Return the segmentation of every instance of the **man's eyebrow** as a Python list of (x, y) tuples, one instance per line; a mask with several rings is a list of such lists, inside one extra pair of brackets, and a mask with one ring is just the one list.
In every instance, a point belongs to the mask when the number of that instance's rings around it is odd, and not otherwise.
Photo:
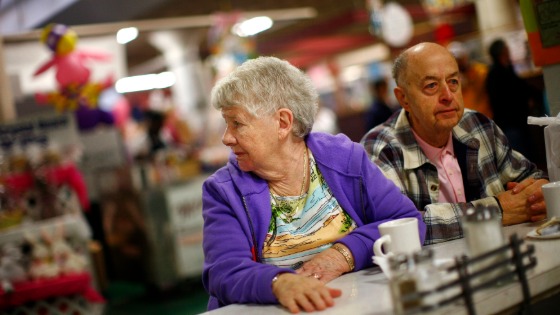
[(459, 76), (459, 72), (457, 71), (455, 72), (454, 72), (447, 76), (448, 77), (452, 77)]
[[(423, 83), (425, 81), (435, 81), (439, 80), (439, 78), (438, 76), (428, 75), (422, 79)], [(459, 74), (459, 72), (457, 71), (446, 76), (446, 78), (458, 76)]]
[(422, 78), (422, 82), (427, 81), (437, 81), (438, 79), (438, 77), (436, 76), (428, 75)]

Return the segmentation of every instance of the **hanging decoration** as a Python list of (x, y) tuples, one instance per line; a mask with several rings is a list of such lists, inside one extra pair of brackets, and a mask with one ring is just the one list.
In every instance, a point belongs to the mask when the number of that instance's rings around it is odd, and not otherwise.
[(445, 46), (451, 42), (456, 35), (453, 26), (454, 18), (452, 14), (454, 11), (472, 4), (474, 0), (422, 0), (421, 5), (427, 13), (434, 27), (434, 41)]
[(218, 13), (214, 15), (214, 22), (208, 33), (208, 43), (212, 64), (216, 72), (216, 77), (220, 78), (230, 72), (237, 66), (256, 55), (255, 42), (254, 38), (250, 36), (246, 37), (241, 37), (236, 35), (231, 32), (231, 28), (238, 22), (244, 19), (241, 12), (237, 11), (229, 13)]
[(413, 22), (411, 17), (407, 10), (401, 5), (394, 1), (389, 2), (384, 4), (382, 0), (367, 0), (367, 5), (370, 11), (370, 28), (373, 35), (381, 38), (388, 45), (392, 47), (402, 47), (408, 44), (412, 38), (413, 34)]
[(112, 125), (113, 121), (111, 114), (99, 109), (97, 105), (100, 92), (113, 85), (113, 80), (110, 76), (100, 82), (90, 82), (91, 71), (86, 62), (90, 60), (101, 61), (106, 61), (110, 59), (110, 55), (105, 53), (75, 49), (78, 38), (76, 33), (67, 26), (60, 24), (50, 24), (43, 29), (41, 40), (53, 53), (52, 58), (40, 66), (33, 75), (37, 77), (53, 67), (56, 72), (55, 77), (58, 90), (46, 93), (36, 93), (35, 97), (38, 104), (51, 104), (58, 112), (75, 111), (78, 125), (81, 130), (91, 129), (101, 122)]
[(463, 6), (469, 4), (473, 2), (473, 0), (422, 0), (421, 3), (424, 9), (431, 15), (439, 15), (452, 10), (458, 7)]
[(383, 23), (382, 18), (383, 4), (383, 0), (366, 0), (366, 4), (369, 11), (369, 28), (371, 33), (375, 36), (381, 38), (382, 36)]

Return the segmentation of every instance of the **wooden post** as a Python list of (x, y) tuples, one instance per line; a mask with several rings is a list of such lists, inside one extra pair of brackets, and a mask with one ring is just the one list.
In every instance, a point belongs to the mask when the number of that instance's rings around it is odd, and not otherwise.
[(4, 56), (3, 43), (3, 39), (0, 35), (0, 122), (4, 122), (9, 121), (15, 119), (15, 104), (13, 98), (10, 82), (6, 71)]

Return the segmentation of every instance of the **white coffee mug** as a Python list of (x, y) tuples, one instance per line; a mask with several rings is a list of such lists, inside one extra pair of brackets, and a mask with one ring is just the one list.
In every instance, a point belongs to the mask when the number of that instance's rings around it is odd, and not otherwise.
[(381, 237), (375, 241), (373, 248), (375, 256), (386, 257), (401, 253), (407, 254), (411, 254), (421, 249), (421, 245), (419, 235), (418, 222), (417, 218), (402, 218), (382, 223), (378, 227)]
[(555, 217), (560, 218), (560, 181), (548, 183), (542, 186), (542, 190), (544, 197), (547, 210), (547, 216), (549, 219), (555, 216)]

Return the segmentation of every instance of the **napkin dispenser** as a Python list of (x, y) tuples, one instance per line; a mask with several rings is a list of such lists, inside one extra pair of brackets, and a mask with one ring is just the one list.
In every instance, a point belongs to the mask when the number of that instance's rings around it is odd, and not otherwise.
[(560, 181), (560, 114), (556, 117), (528, 117), (528, 124), (546, 126), (544, 129), (544, 135), (546, 151), (547, 170), (550, 182)]

